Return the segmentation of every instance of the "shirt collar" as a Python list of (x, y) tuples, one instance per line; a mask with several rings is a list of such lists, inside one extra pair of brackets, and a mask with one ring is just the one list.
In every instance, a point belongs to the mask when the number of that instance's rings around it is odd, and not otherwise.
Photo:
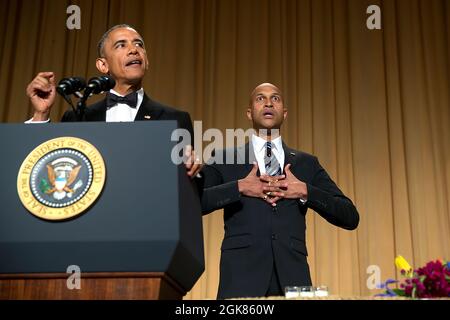
[[(268, 140), (266, 140), (254, 134), (252, 136), (252, 142), (254, 150), (259, 153), (260, 152), (265, 149), (267, 141)], [(272, 147), (273, 148), (280, 152), (283, 150), (282, 145), (282, 140), (281, 136), (278, 136), (278, 137), (272, 140), (271, 139)]]
[[(143, 100), (144, 96), (144, 89), (142, 88), (138, 90), (137, 91), (137, 100), (136, 111), (138, 110)], [(112, 88), (109, 92), (118, 96), (124, 97), (124, 95), (122, 95), (117, 92), (113, 89)], [(109, 107), (108, 110), (110, 110)]]
[[(142, 88), (136, 91), (138, 95), (138, 99), (140, 97), (143, 97), (144, 93), (144, 89)], [(124, 97), (124, 95), (120, 94), (113, 89), (111, 89), (110, 92), (118, 96)]]

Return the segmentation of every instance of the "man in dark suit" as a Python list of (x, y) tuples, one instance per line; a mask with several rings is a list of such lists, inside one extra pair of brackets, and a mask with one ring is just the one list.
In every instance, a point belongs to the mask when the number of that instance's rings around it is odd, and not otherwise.
[[(283, 295), (284, 286), (307, 286), (311, 284), (305, 239), (305, 216), (309, 207), (333, 224), (344, 229), (352, 230), (356, 228), (359, 222), (359, 215), (351, 200), (342, 193), (323, 168), (316, 157), (303, 152), (291, 149), (282, 142), (279, 130), (287, 114), (280, 90), (272, 84), (264, 83), (255, 88), (252, 93), (247, 115), (252, 122), (255, 133), (245, 146), (216, 152), (212, 163), (205, 165), (202, 170), (203, 178), (202, 207), (205, 214), (224, 207), (224, 223), (225, 233), (221, 248), (220, 277), (218, 298), (247, 297)], [(232, 158), (234, 163), (225, 163)]]
[[(194, 141), (192, 123), (188, 113), (161, 104), (149, 98), (142, 87), (142, 81), (149, 64), (143, 39), (136, 30), (128, 25), (116, 25), (110, 29), (103, 35), (98, 44), (98, 57), (96, 61), (96, 66), (99, 71), (112, 77), (116, 83), (115, 87), (106, 94), (106, 98), (86, 108), (85, 121), (100, 121), (113, 122), (151, 120), (177, 120), (179, 127), (189, 131), (192, 143)], [(30, 98), (34, 111), (33, 117), (28, 123), (49, 122), (49, 115), (56, 96), (55, 77), (54, 72), (40, 72), (27, 87), (27, 94)], [(200, 164), (195, 160), (195, 153), (190, 146), (187, 150), (187, 156), (186, 166), (189, 176), (194, 177), (200, 169)], [(63, 115), (61, 121), (77, 121), (77, 116), (71, 109)]]

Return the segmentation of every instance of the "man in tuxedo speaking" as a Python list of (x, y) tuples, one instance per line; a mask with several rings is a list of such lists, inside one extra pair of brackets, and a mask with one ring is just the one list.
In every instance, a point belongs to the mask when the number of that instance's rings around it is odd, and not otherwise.
[[(86, 108), (85, 115), (85, 121), (99, 121), (114, 122), (148, 120), (177, 120), (179, 128), (188, 130), (193, 141), (193, 131), (192, 124), (189, 114), (161, 104), (149, 98), (144, 92), (142, 85), (143, 78), (148, 68), (149, 64), (143, 39), (137, 31), (129, 25), (121, 24), (113, 27), (104, 34), (98, 44), (98, 57), (96, 61), (96, 68), (103, 74), (107, 74), (115, 80), (115, 87), (106, 94), (106, 98)], [(28, 123), (49, 122), (49, 115), (56, 96), (55, 76), (54, 72), (41, 72), (31, 81), (26, 90), (27, 94), (30, 98), (34, 111), (33, 117)], [(186, 149), (187, 160), (186, 165), (188, 175), (193, 177), (199, 172), (201, 165), (195, 160), (195, 153), (189, 145)], [(73, 110), (65, 111), (61, 121), (66, 122), (77, 121), (77, 116)]]
[[(204, 215), (224, 207), (224, 225), (225, 233), (221, 248), (220, 275), (218, 298), (273, 296), (284, 295), (284, 286), (307, 286), (311, 284), (305, 239), (305, 218), (308, 208), (312, 209), (333, 225), (349, 230), (355, 229), (359, 222), (359, 215), (351, 200), (345, 196), (328, 175), (315, 156), (289, 148), (282, 140), (279, 131), (287, 113), (281, 91), (274, 84), (264, 83), (255, 88), (251, 95), (247, 116), (252, 123), (255, 131), (247, 145), (216, 152), (213, 160), (202, 168), (203, 177), (202, 206)], [(233, 163), (226, 163), (227, 159), (233, 159)]]

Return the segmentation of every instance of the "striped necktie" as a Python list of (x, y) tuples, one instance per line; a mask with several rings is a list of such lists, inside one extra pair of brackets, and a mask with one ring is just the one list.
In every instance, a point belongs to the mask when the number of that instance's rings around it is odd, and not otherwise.
[(281, 173), (281, 168), (279, 163), (275, 156), (272, 152), (272, 146), (271, 142), (267, 142), (266, 145), (266, 152), (264, 158), (265, 167), (266, 171), (266, 174), (272, 176), (280, 175)]

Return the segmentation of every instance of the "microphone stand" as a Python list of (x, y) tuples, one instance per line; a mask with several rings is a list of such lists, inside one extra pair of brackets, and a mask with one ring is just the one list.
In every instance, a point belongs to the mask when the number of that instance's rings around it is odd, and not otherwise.
[[(86, 121), (85, 110), (86, 112), (86, 102), (92, 93), (97, 94), (104, 91), (111, 89), (115, 86), (115, 82), (112, 78), (105, 76), (100, 76), (102, 77), (92, 78), (89, 82), (87, 86), (86, 86), (82, 95), (79, 91), (75, 93), (79, 99), (76, 110), (68, 97), (64, 96), (66, 100), (70, 103), (75, 112), (76, 118), (78, 122)], [(66, 94), (62, 91), (57, 91), (61, 94)]]
[(85, 121), (85, 116), (86, 102), (86, 98), (85, 100), (83, 96), (78, 102), (77, 105), (76, 114), (78, 123), (79, 122)]
[(86, 120), (85, 118), (86, 102), (91, 93), (93, 89), (94, 88), (88, 87), (85, 90), (83, 95), (79, 100), (77, 104), (76, 117), (77, 115), (77, 121), (81, 122)]
[(66, 94), (64, 90), (58, 87), (57, 86), (57, 91), (71, 107), (75, 114), (77, 114), (77, 110), (75, 108), (69, 95)]

